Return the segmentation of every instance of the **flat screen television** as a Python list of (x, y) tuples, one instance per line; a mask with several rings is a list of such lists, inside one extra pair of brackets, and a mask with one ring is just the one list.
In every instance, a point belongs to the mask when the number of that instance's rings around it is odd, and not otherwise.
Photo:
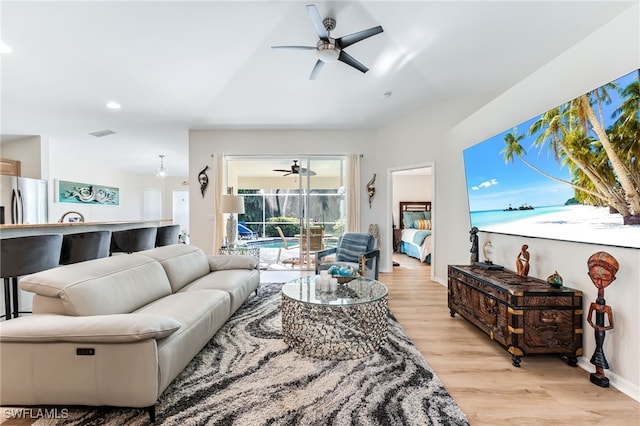
[[(638, 84), (640, 69), (634, 71), (566, 103), (530, 119), (463, 151), (471, 226), (487, 232), (626, 247), (640, 248), (640, 124), (640, 91)], [(629, 179), (622, 182), (619, 175), (626, 175)], [(633, 197), (639, 202), (628, 202)]]

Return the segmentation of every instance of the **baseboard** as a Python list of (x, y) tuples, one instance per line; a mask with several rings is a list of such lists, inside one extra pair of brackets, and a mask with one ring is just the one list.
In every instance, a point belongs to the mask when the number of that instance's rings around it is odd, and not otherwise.
[[(639, 402), (640, 402), (640, 389), (632, 383), (610, 371), (605, 370), (606, 377), (609, 378), (610, 386), (615, 388), (619, 391)], [(578, 366), (586, 371), (591, 372), (589, 373), (595, 372), (595, 367), (589, 362), (588, 358), (582, 357), (578, 357)], [(598, 387), (596, 384), (592, 386)]]

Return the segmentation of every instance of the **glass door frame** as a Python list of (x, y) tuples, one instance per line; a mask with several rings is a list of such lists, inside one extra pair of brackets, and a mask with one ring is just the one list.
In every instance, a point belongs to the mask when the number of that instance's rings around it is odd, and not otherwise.
[[(248, 189), (276, 189), (274, 188), (245, 188), (239, 183), (237, 178), (241, 176), (241, 172), (237, 172), (232, 184), (230, 181), (230, 173), (228, 163), (235, 161), (256, 161), (268, 163), (272, 163), (274, 159), (291, 161), (297, 160), (300, 167), (311, 171), (323, 161), (334, 161), (338, 163), (333, 167), (337, 170), (338, 187), (325, 189), (336, 189), (336, 196), (340, 196), (339, 205), (339, 214), (343, 223), (345, 219), (344, 201), (345, 197), (346, 163), (347, 158), (346, 154), (336, 154), (316, 155), (310, 154), (308, 155), (289, 155), (283, 156), (261, 155), (224, 155), (224, 165), (226, 186), (234, 186), (238, 191)], [(293, 265), (293, 269), (304, 270), (313, 270), (316, 250), (312, 250), (311, 232), (304, 232), (303, 229), (310, 229), (317, 221), (321, 220), (320, 224), (323, 228), (323, 234), (327, 235), (326, 228), (328, 223), (324, 221), (324, 212), (320, 213), (317, 218), (311, 214), (312, 204), (311, 200), (314, 195), (312, 195), (313, 182), (316, 178), (320, 178), (321, 173), (311, 176), (298, 175), (298, 214), (298, 224), (300, 229), (297, 242), (300, 248), (299, 255), (299, 262)], [(262, 217), (263, 222), (259, 225), (263, 230), (267, 222), (266, 213), (266, 201), (263, 194)], [(303, 243), (303, 234), (305, 239)]]

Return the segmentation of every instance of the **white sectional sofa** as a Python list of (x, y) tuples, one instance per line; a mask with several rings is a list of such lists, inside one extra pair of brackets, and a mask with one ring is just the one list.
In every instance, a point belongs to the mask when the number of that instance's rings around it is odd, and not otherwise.
[(24, 277), (20, 281), (20, 288), (33, 293), (33, 315), (0, 322), (0, 406), (67, 405), (114, 406), (147, 408), (153, 421), (155, 417), (155, 403), (160, 395), (234, 312), (259, 288), (258, 258), (250, 256), (207, 256), (198, 247), (177, 244), (136, 253), (88, 261), (59, 267)]

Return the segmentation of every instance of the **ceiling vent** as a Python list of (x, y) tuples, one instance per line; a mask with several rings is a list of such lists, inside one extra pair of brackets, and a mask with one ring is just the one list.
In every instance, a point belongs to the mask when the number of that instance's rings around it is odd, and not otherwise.
[(115, 132), (109, 129), (104, 129), (106, 130), (97, 131), (89, 133), (89, 135), (91, 135), (95, 137), (102, 137), (110, 135), (115, 134)]

